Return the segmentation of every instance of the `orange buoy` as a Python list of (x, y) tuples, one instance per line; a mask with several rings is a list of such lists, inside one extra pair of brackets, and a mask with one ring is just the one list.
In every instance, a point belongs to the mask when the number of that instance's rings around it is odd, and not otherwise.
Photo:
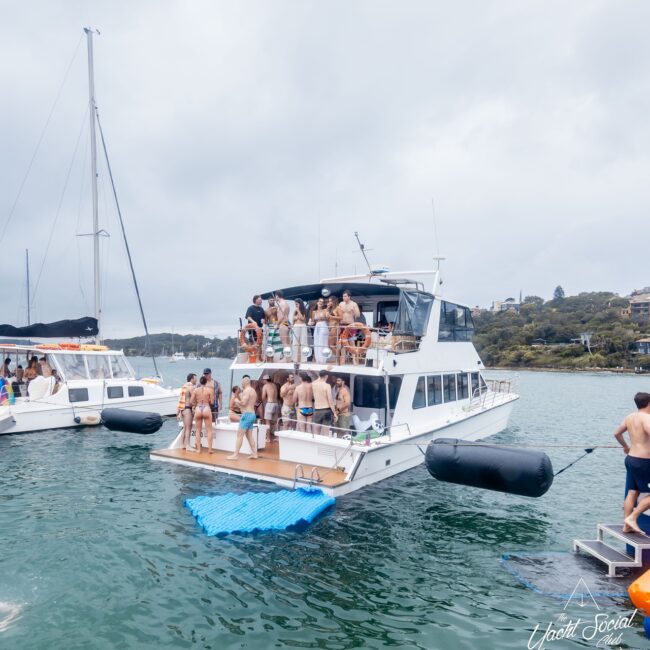
[(628, 591), (630, 598), (637, 609), (645, 611), (647, 615), (650, 614), (650, 570), (642, 575), (629, 586)]

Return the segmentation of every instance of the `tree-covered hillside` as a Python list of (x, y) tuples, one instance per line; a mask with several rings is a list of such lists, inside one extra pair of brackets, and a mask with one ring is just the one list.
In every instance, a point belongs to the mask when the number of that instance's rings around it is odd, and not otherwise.
[(608, 292), (582, 293), (576, 296), (566, 296), (556, 290), (554, 299), (546, 302), (538, 296), (527, 296), (522, 302), (520, 313), (510, 310), (496, 313), (485, 311), (474, 316), (476, 331), (474, 342), (486, 366), (515, 366), (567, 368), (600, 368), (650, 366), (650, 357), (632, 354), (631, 345), (635, 340), (650, 335), (650, 322), (635, 322), (621, 313), (628, 306), (629, 300)]
[(237, 350), (237, 339), (230, 337), (224, 339), (214, 338), (209, 338), (199, 335), (183, 335), (167, 333), (151, 334), (150, 339), (151, 350), (145, 350), (145, 336), (122, 339), (108, 339), (104, 343), (114, 349), (123, 349), (128, 356), (152, 354), (159, 356), (171, 356), (172, 352), (182, 352), (186, 355), (197, 355), (203, 358), (208, 357), (234, 358)]

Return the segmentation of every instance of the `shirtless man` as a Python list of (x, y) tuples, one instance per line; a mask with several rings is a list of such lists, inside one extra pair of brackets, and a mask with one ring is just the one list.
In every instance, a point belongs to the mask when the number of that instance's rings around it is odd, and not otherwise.
[(345, 290), (342, 295), (342, 301), (338, 306), (341, 318), (341, 327), (345, 327), (355, 322), (360, 316), (360, 310), (358, 304), (351, 300), (351, 295), (349, 290)]
[[(627, 474), (627, 486), (629, 490), (624, 503), (624, 523), (623, 532), (635, 532), (644, 534), (637, 524), (637, 519), (646, 509), (650, 508), (650, 497), (646, 497), (634, 508), (636, 501), (640, 494), (650, 492), (650, 393), (639, 392), (633, 397), (638, 411), (627, 416), (616, 430), (614, 435), (626, 454), (625, 463)], [(623, 435), (626, 430), (629, 434), (631, 443), (628, 447)]]
[(290, 308), (288, 303), (284, 298), (282, 291), (276, 291), (275, 293), (277, 305), (277, 315), (279, 326), (279, 331), (283, 348), (290, 347), (290, 333), (289, 314)]
[(267, 426), (267, 433), (266, 442), (271, 443), (272, 439), (280, 412), (278, 397), (278, 390), (276, 385), (267, 373), (261, 378), (265, 381), (262, 391), (262, 399), (264, 406), (264, 422)]
[[(342, 300), (338, 306), (338, 311), (340, 318), (340, 323), (339, 340), (343, 329), (355, 322), (360, 316), (360, 310), (358, 304), (351, 300), (351, 296), (350, 291), (346, 289), (342, 295)], [(342, 346), (341, 349), (341, 356), (339, 363), (344, 364), (346, 361), (346, 353)]]
[(340, 377), (337, 377), (336, 382), (337, 391), (336, 398), (336, 411), (338, 418), (337, 426), (342, 429), (350, 429), (351, 423), (351, 414), (350, 410), (351, 404), (351, 397), (349, 389), (346, 385), (344, 379)]
[(282, 428), (286, 429), (290, 426), (294, 426), (294, 423), (289, 421), (295, 420), (296, 416), (296, 412), (294, 404), (294, 394), (296, 387), (293, 374), (291, 372), (288, 376), (285, 384), (281, 387), (280, 394), (282, 401), (281, 416), (282, 414)]
[(235, 448), (235, 452), (226, 458), (229, 460), (238, 460), (244, 437), (245, 435), (248, 441), (251, 451), (250, 459), (258, 459), (256, 443), (252, 431), (256, 421), (255, 406), (257, 398), (257, 392), (252, 388), (250, 377), (246, 374), (242, 379), (242, 390), (238, 402), (242, 414), (240, 419)]
[(296, 420), (297, 418), (297, 431), (312, 432), (312, 420), (314, 411), (313, 404), (313, 400), (312, 381), (310, 376), (306, 373), (300, 373), (301, 383), (295, 388), (294, 395), (294, 403), (297, 407)]
[(337, 421), (334, 402), (332, 396), (332, 390), (331, 386), (328, 382), (328, 372), (325, 370), (320, 370), (318, 379), (312, 384), (312, 388), (314, 400), (314, 414), (313, 418), (314, 428), (314, 433), (319, 433), (322, 435), (329, 435), (330, 431), (329, 427)]

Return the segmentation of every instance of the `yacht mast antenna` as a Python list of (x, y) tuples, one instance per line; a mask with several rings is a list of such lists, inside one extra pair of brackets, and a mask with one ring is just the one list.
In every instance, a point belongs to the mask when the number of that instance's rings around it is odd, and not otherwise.
[(29, 253), (27, 248), (26, 250), (26, 281), (27, 303), (27, 326), (31, 325), (30, 300), (30, 285), (29, 262)]
[(100, 33), (87, 26), (84, 30), (87, 38), (89, 86), (89, 115), (91, 154), (92, 207), (93, 211), (93, 227), (92, 234), (93, 238), (94, 276), (94, 310), (98, 328), (97, 343), (101, 342), (101, 296), (100, 273), (100, 257), (99, 240), (100, 234), (98, 212), (97, 165), (96, 136), (96, 107), (94, 83), (93, 38), (94, 33)]
[(372, 269), (366, 253), (365, 245), (361, 242), (358, 234), (355, 230), (354, 235), (356, 239), (360, 250), (363, 256), (368, 267), (369, 272), (372, 274)]

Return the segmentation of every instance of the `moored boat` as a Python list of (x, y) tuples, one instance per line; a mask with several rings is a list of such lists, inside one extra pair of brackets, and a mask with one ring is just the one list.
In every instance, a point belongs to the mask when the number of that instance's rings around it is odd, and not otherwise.
[[(483, 378), (483, 365), (472, 342), (473, 324), (469, 307), (448, 301), (440, 295), (440, 271), (382, 273), (326, 279), (317, 284), (298, 286), (279, 291), (287, 301), (301, 298), (307, 303), (348, 290), (359, 307), (359, 321), (347, 327), (332, 326), (326, 338), (317, 336), (304, 346), (275, 346), (273, 331), (255, 332), (251, 325), (239, 331), (239, 351), (231, 366), (232, 376), (247, 374), (257, 383), (267, 374), (280, 387), (289, 374), (316, 376), (319, 371), (327, 370), (329, 383), (340, 376), (351, 392), (353, 428), (344, 429), (334, 426), (305, 426), (304, 422), (284, 421), (273, 442), (267, 444), (264, 423), (256, 426), (260, 459), (229, 460), (226, 454), (234, 449), (237, 426), (226, 417), (217, 420), (214, 436), (214, 453), (189, 453), (182, 449), (179, 435), (167, 449), (153, 451), (151, 458), (270, 482), (287, 487), (310, 483), (337, 497), (419, 465), (427, 442), (440, 437), (474, 441), (496, 434), (507, 426), (509, 415), (518, 396), (512, 379), (495, 381)], [(275, 291), (263, 295), (264, 300), (275, 295)], [(242, 451), (251, 453), (246, 444)]]

